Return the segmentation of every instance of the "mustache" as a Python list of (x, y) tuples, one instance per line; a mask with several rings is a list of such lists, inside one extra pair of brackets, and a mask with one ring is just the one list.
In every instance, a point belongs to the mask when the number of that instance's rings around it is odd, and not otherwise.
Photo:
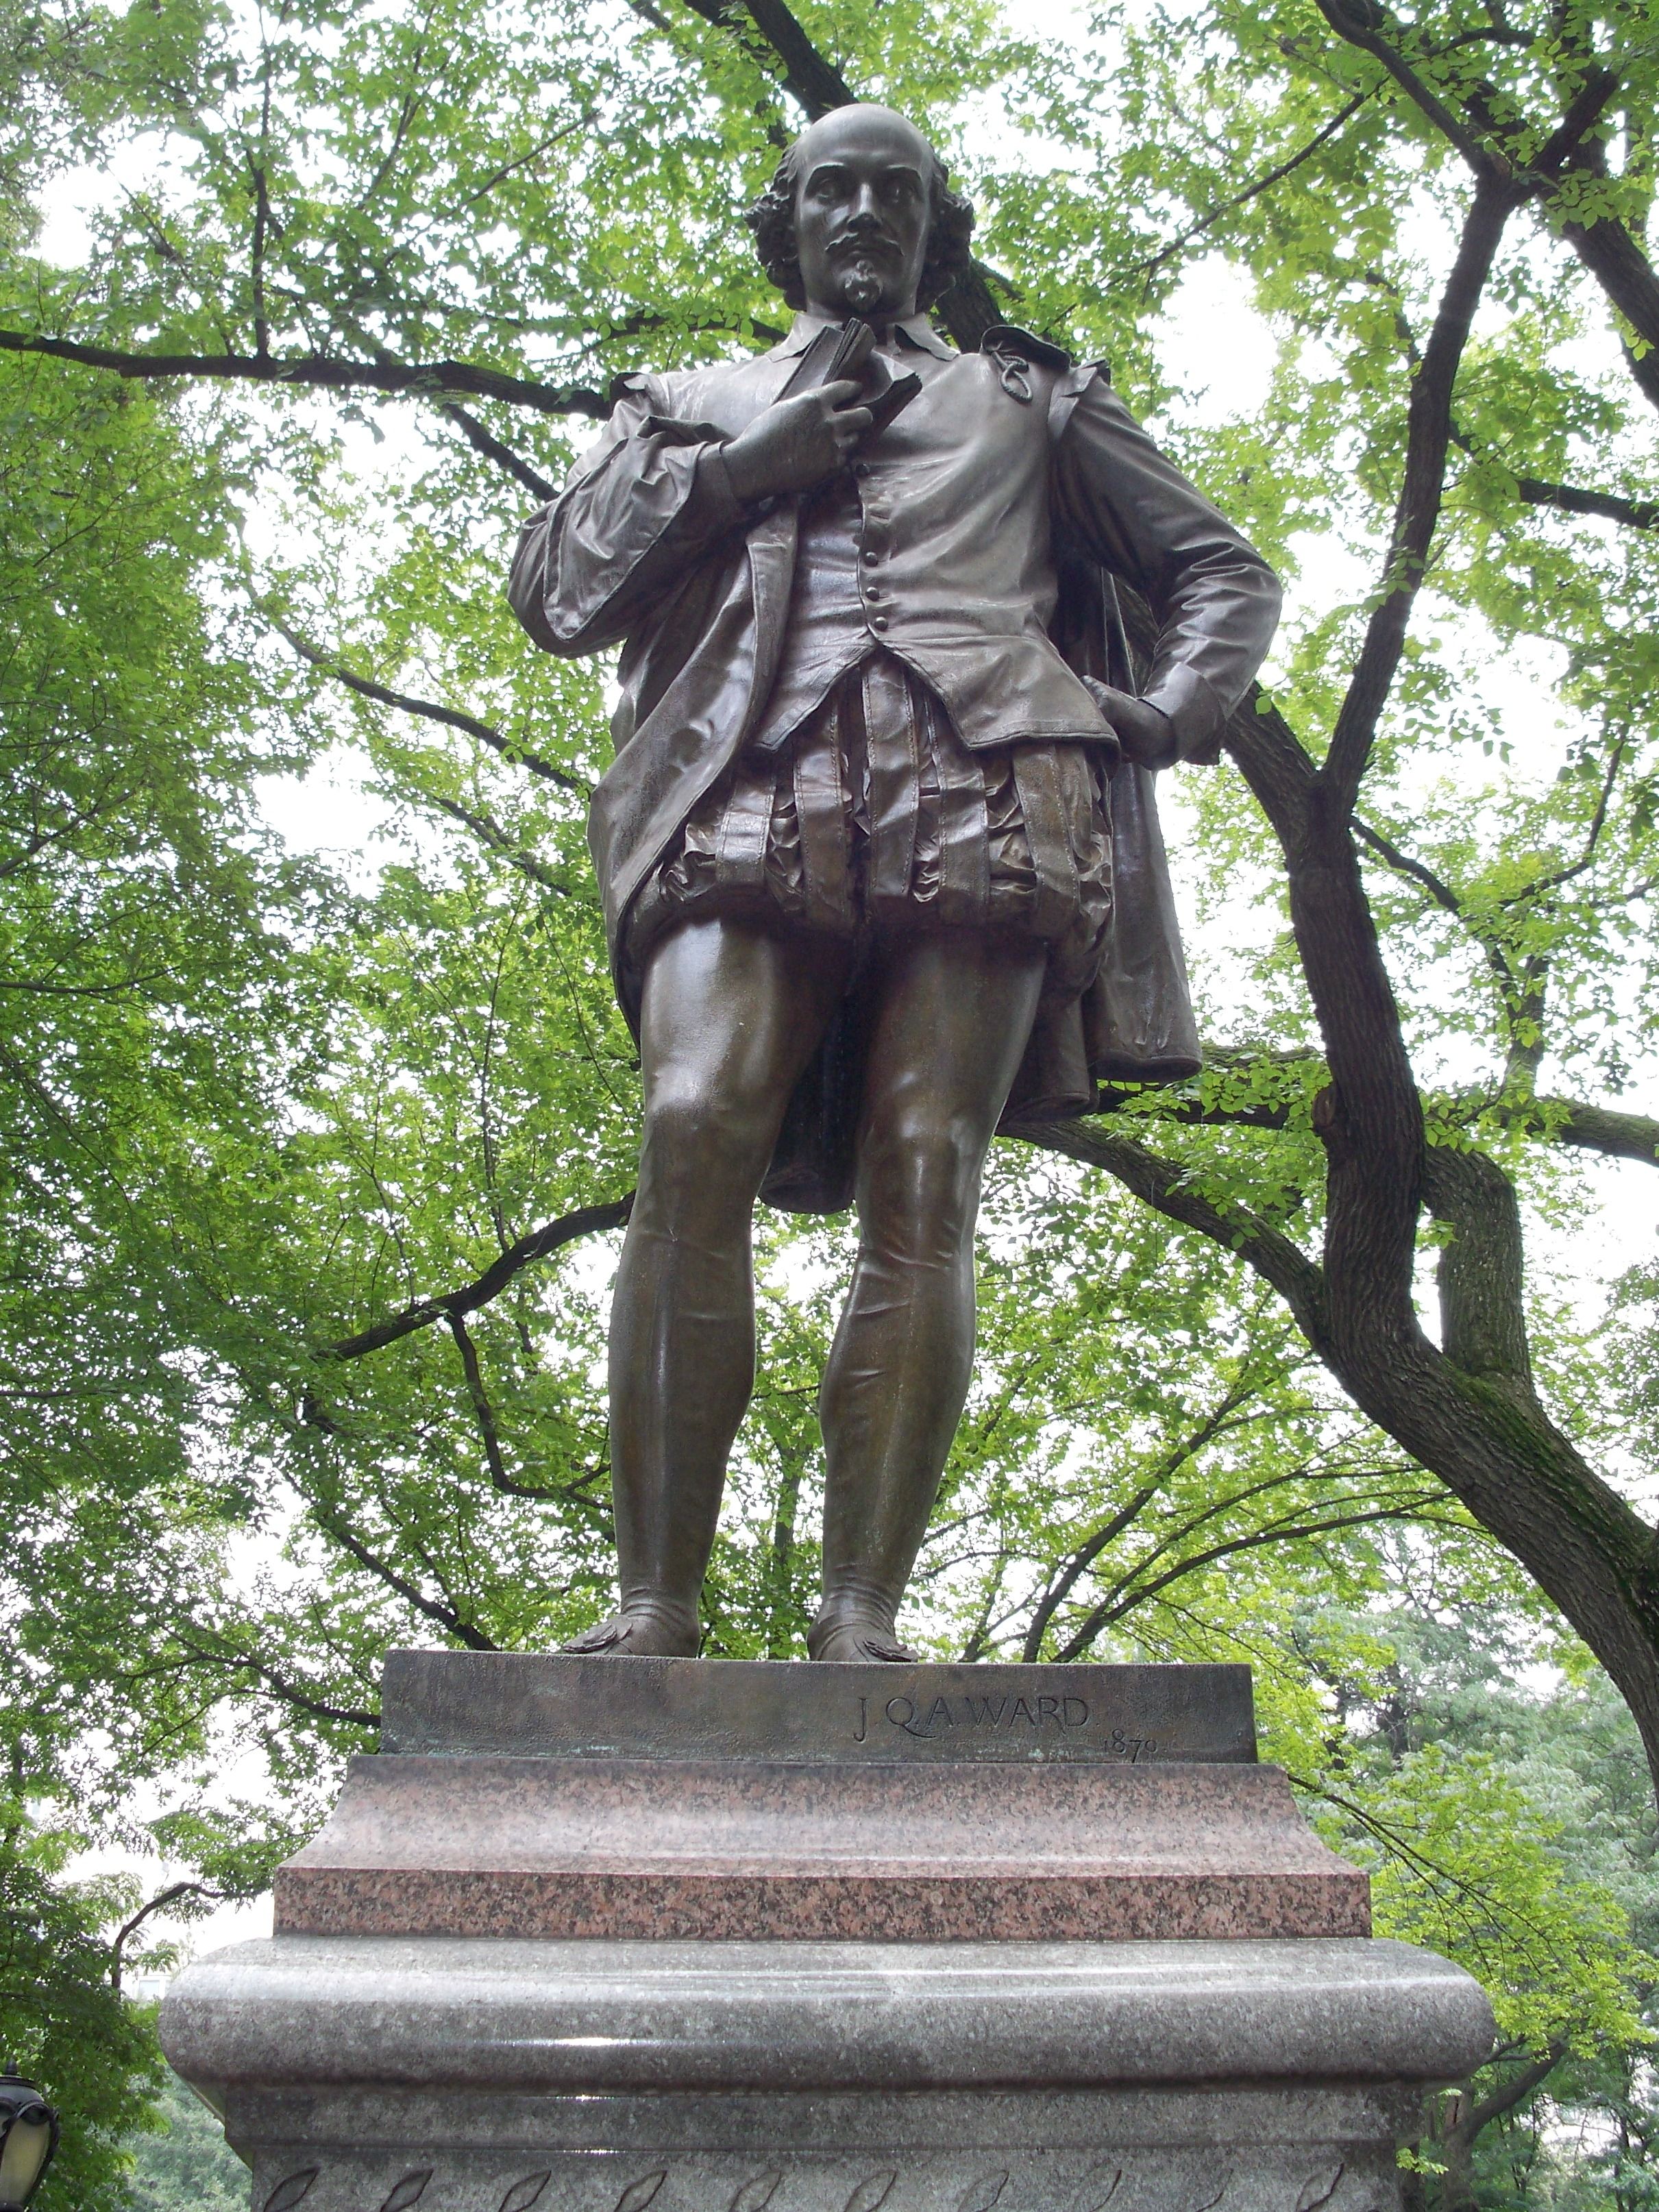
[(848, 226), (826, 242), (825, 250), (830, 254), (872, 251), (896, 252), (899, 250), (897, 239), (885, 227), (869, 221), (865, 221)]

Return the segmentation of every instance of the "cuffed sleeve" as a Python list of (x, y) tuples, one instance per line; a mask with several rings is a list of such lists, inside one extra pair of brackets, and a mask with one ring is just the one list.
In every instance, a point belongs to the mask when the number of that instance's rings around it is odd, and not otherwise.
[(561, 495), (530, 520), (520, 534), (508, 586), (509, 602), (532, 638), (546, 650), (570, 657), (598, 650), (623, 638), (679, 586), (688, 569), (716, 541), (751, 518), (731, 485), (719, 429), (656, 414), (648, 380), (636, 378), (625, 387), (601, 436), (578, 460)]
[(1272, 642), (1280, 612), (1282, 592), (1272, 569), (1248, 542), (1178, 471), (1135, 421), (1098, 369), (1085, 369), (1061, 380), (1054, 406), (1055, 498), (1062, 526), (1089, 555), (1134, 585), (1146, 597), (1161, 628), (1141, 696), (1169, 717), (1182, 758), (1212, 756), (1225, 720), (1243, 696)]

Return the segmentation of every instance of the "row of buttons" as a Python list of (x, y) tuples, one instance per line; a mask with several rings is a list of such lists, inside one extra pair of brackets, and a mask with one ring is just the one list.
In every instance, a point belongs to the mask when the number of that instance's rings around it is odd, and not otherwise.
[[(860, 577), (860, 591), (866, 602), (876, 602), (881, 597), (881, 586), (869, 577)], [(866, 544), (861, 550), (861, 563), (866, 569), (879, 567), (883, 556), (877, 547)], [(889, 627), (889, 617), (878, 611), (866, 611), (866, 620), (870, 629), (879, 635)], [(873, 472), (872, 463), (864, 461), (855, 464), (855, 475), (866, 481)], [(866, 507), (863, 515), (866, 529), (874, 522), (878, 526), (882, 519)]]

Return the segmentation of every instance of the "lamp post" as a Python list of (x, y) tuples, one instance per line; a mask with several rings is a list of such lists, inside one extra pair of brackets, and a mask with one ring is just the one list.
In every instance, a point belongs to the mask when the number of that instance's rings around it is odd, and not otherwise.
[(59, 2130), (58, 2113), (45, 2102), (37, 2087), (21, 2078), (15, 2064), (9, 2064), (0, 2076), (0, 2212), (20, 2212), (29, 2203), (57, 2148)]

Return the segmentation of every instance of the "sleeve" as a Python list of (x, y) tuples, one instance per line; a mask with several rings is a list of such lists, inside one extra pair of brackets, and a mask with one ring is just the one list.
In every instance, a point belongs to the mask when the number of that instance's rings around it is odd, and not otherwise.
[(1152, 608), (1160, 629), (1142, 697), (1169, 717), (1182, 759), (1212, 752), (1224, 721), (1243, 696), (1273, 641), (1283, 599), (1276, 575), (1249, 543), (1176, 470), (1132, 416), (1097, 366), (1062, 379), (1053, 397), (1055, 495), (1063, 529), (1089, 556), (1138, 587)]
[(719, 538), (753, 517), (732, 489), (722, 453), (723, 434), (710, 425), (681, 421), (653, 411), (651, 386), (642, 378), (629, 380), (600, 437), (579, 458), (560, 496), (531, 519), (520, 532), (508, 585), (509, 603), (533, 641), (546, 650), (570, 658), (601, 649), (623, 637), (679, 584), (689, 568)]

